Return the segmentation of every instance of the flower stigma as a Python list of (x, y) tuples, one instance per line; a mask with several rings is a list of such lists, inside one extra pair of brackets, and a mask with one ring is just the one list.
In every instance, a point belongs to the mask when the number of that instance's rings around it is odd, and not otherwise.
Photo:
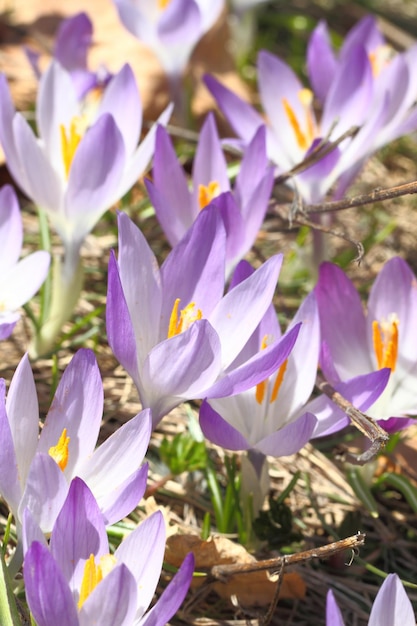
[(203, 315), (200, 309), (195, 310), (195, 302), (191, 302), (183, 309), (179, 312), (180, 299), (178, 297), (175, 301), (170, 318), (167, 337), (170, 338), (181, 333), (186, 330), (196, 321), (202, 319)]
[(199, 184), (198, 189), (198, 201), (200, 210), (204, 209), (212, 200), (220, 194), (220, 184), (216, 181), (211, 181), (207, 186)]
[(67, 465), (69, 458), (69, 447), (70, 437), (67, 437), (67, 430), (68, 429), (64, 428), (56, 446), (50, 447), (48, 451), (49, 455), (53, 458), (58, 465), (63, 472)]
[(399, 321), (396, 315), (392, 314), (389, 319), (380, 321), (374, 320), (372, 324), (373, 338), (373, 345), (378, 367), (378, 369), (389, 368), (393, 371), (395, 371), (398, 354), (398, 327)]

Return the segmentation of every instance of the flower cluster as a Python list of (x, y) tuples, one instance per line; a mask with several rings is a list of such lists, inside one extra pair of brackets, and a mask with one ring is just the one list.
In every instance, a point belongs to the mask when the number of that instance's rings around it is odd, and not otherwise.
[[(365, 412), (390, 433), (407, 427), (417, 414), (417, 356), (416, 352), (417, 280), (410, 266), (398, 256), (386, 262), (371, 288), (366, 311), (352, 282), (336, 264), (322, 263), (316, 284), (282, 331), (274, 299), (284, 255), (274, 254), (254, 267), (245, 259), (265, 221), (276, 175), (312, 159), (292, 180), (306, 202), (320, 202), (330, 190), (341, 196), (374, 150), (417, 127), (416, 47), (392, 56), (372, 17), (365, 18), (348, 34), (338, 54), (333, 51), (326, 25), (321, 22), (311, 35), (307, 53), (307, 67), (312, 90), (304, 87), (292, 69), (268, 51), (261, 51), (258, 58), (259, 91), (267, 120), (212, 77), (204, 79), (239, 138), (230, 141), (244, 152), (237, 167), (230, 168), (212, 114), (207, 117), (201, 129), (190, 176), (180, 162), (165, 126), (173, 108), (169, 105), (141, 143), (142, 109), (132, 69), (126, 64), (114, 75), (90, 72), (86, 56), (92, 41), (92, 24), (84, 12), (64, 22), (58, 33), (53, 62), (39, 78), (35, 133), (23, 115), (15, 111), (5, 76), (0, 75), (0, 139), (12, 177), (62, 238), (65, 259), (54, 264), (51, 300), (44, 325), (37, 323), (35, 355), (50, 351), (80, 292), (82, 283), (80, 252), (84, 240), (105, 211), (129, 191), (154, 157), (152, 175), (144, 184), (171, 249), (161, 266), (142, 232), (125, 212), (118, 211), (118, 251), (109, 255), (106, 312), (107, 339), (114, 355), (133, 380), (143, 409), (97, 447), (103, 413), (103, 385), (94, 352), (81, 347), (63, 374), (46, 417), (40, 420), (35, 382), (27, 353), (21, 360), (9, 385), (0, 378), (0, 494), (14, 518), (17, 546), (7, 571), (15, 575), (22, 565), (27, 603), (37, 625), (164, 626), (179, 609), (191, 582), (195, 559), (189, 554), (158, 601), (149, 609), (162, 568), (166, 534), (164, 518), (159, 511), (144, 520), (117, 548), (109, 547), (106, 528), (132, 513), (146, 491), (148, 466), (144, 462), (152, 430), (172, 409), (189, 400), (199, 400), (199, 421), (203, 437), (226, 449), (247, 452), (259, 476), (266, 456), (287, 456), (298, 452), (309, 440), (335, 433), (350, 423), (343, 406)], [(178, 81), (198, 40), (213, 25), (223, 9), (223, 0), (114, 0), (122, 20), (130, 31), (154, 48), (171, 79)], [(41, 286), (49, 269), (50, 255), (39, 250), (18, 261), (22, 245), (22, 223), (15, 191), (7, 185), (0, 190), (0, 339), (8, 338), (19, 316), (18, 310)], [(376, 598), (368, 624), (414, 624), (414, 616), (397, 575), (389, 575)], [(318, 369), (345, 405), (314, 391)], [(327, 600), (328, 626), (344, 626), (332, 591)], [(235, 11), (241, 12), (259, 3), (234, 1)]]

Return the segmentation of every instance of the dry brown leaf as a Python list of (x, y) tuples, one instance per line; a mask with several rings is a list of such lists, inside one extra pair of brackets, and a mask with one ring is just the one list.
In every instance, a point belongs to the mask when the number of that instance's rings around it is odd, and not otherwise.
[[(218, 536), (211, 537), (206, 541), (195, 535), (176, 534), (168, 538), (165, 553), (165, 561), (174, 567), (179, 567), (185, 557), (189, 552), (193, 552), (196, 563), (195, 571), (211, 569), (214, 565), (229, 564), (241, 564), (256, 563), (256, 559), (241, 545), (237, 544), (226, 538)], [(269, 605), (273, 600), (278, 578), (263, 570), (230, 577), (226, 582), (214, 583), (213, 588), (220, 597), (228, 600), (234, 594), (241, 606), (262, 606)], [(280, 598), (295, 599), (301, 599), (305, 596), (306, 586), (300, 575), (294, 572), (285, 573), (280, 592)], [(195, 588), (203, 584), (204, 579), (195, 577), (191, 586)]]

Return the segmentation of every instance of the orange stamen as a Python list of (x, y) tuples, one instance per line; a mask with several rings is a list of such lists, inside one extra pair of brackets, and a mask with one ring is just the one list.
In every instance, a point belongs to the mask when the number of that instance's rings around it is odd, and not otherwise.
[(64, 428), (56, 446), (50, 447), (48, 453), (55, 461), (58, 465), (63, 472), (67, 465), (69, 457), (69, 447), (70, 437), (67, 437), (67, 430), (68, 429)]
[(276, 377), (271, 396), (270, 401), (270, 403), (274, 402), (277, 398), (279, 390), (282, 384), (287, 367), (288, 363), (288, 359), (286, 359), (281, 365), (278, 371), (277, 377)]
[(383, 321), (379, 322), (375, 319), (372, 324), (374, 349), (378, 367), (378, 369), (389, 368), (393, 371), (395, 371), (398, 354), (398, 319), (393, 318), (390, 322)]
[(204, 209), (212, 200), (220, 194), (220, 184), (216, 181), (211, 181), (207, 186), (199, 185), (198, 190), (198, 201), (200, 210)]
[[(263, 402), (267, 388), (268, 383), (268, 379), (262, 381), (256, 385), (255, 396), (256, 400), (260, 405)], [(268, 335), (265, 335), (262, 340), (260, 350), (264, 350), (268, 345)]]
[(295, 135), (297, 143), (302, 150), (307, 150), (309, 146), (307, 142), (306, 136), (301, 129), (299, 122), (293, 109), (286, 98), (283, 98), (282, 101), (284, 108), (286, 114), (288, 118)]
[(180, 300), (178, 297), (175, 301), (170, 318), (167, 337), (170, 338), (181, 333), (189, 328), (193, 322), (202, 319), (203, 315), (200, 309), (195, 310), (195, 303), (191, 302), (178, 314)]

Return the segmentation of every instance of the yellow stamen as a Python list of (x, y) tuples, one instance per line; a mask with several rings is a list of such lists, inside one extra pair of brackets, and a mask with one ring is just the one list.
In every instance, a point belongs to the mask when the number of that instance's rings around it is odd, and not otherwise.
[(83, 134), (81, 130), (80, 118), (74, 117), (71, 121), (68, 133), (64, 125), (60, 124), (62, 159), (63, 157), (64, 169), (66, 178), (68, 178), (71, 166), (75, 153), (82, 138)]
[(305, 134), (302, 132), (299, 122), (293, 109), (286, 98), (283, 98), (282, 101), (284, 108), (286, 114), (289, 120), (290, 124), (293, 129), (297, 142), (299, 146), (302, 150), (307, 150), (309, 146), (308, 146)]
[(380, 321), (374, 320), (372, 324), (373, 336), (373, 342), (378, 368), (378, 370), (386, 367), (391, 369), (391, 371), (395, 371), (398, 354), (398, 319), (393, 315), (391, 321)]
[(80, 589), (80, 594), (78, 602), (78, 606), (79, 610), (92, 592), (105, 576), (112, 570), (116, 563), (116, 559), (112, 554), (103, 555), (100, 559), (100, 564), (96, 566), (94, 555), (91, 553), (89, 559), (85, 563), (83, 576)]
[(220, 194), (220, 184), (216, 181), (211, 181), (207, 186), (199, 185), (198, 190), (198, 201), (200, 210), (204, 209), (212, 200)]
[(58, 465), (63, 472), (67, 465), (69, 457), (69, 447), (70, 437), (67, 437), (67, 430), (68, 429), (64, 428), (56, 446), (49, 447), (49, 454), (55, 461)]
[(171, 0), (158, 0), (158, 9), (162, 11), (163, 10), (167, 7)]
[(288, 359), (286, 359), (281, 365), (278, 371), (277, 377), (276, 377), (271, 396), (270, 401), (270, 403), (274, 402), (277, 398), (279, 390), (282, 384), (287, 367), (288, 363)]
[(195, 310), (195, 303), (193, 302), (189, 303), (185, 308), (180, 311), (178, 316), (178, 312), (180, 300), (178, 297), (175, 301), (170, 318), (167, 337), (170, 338), (186, 330), (196, 321), (202, 319), (203, 315), (200, 309)]
[[(263, 402), (267, 388), (268, 383), (268, 379), (262, 381), (256, 385), (255, 396), (256, 401), (260, 404)], [(268, 345), (268, 335), (265, 335), (262, 340), (261, 346), (260, 350), (264, 350)]]
[(373, 51), (369, 53), (368, 57), (371, 65), (372, 73), (375, 78), (379, 76), (382, 71), (390, 62), (393, 55), (393, 50), (390, 46), (386, 45), (380, 45)]

